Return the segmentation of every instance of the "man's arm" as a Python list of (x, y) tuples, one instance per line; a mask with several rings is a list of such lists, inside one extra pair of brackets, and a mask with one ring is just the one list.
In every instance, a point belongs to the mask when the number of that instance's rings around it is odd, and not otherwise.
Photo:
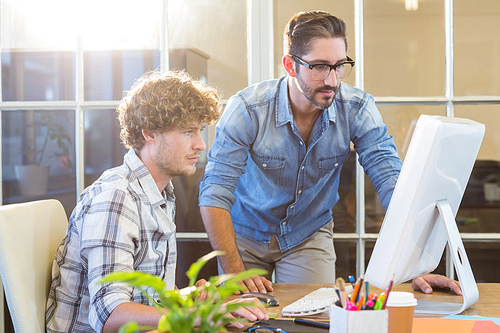
[(370, 178), (379, 196), (382, 206), (387, 209), (402, 166), (402, 162), (397, 152), (393, 137), (388, 132), (388, 128), (383, 121), (382, 117), (375, 104), (373, 97), (368, 95), (366, 102), (356, 114), (356, 120), (351, 123), (351, 139), (354, 144), (354, 148), (359, 156), (359, 161), (365, 172)]
[(150, 326), (156, 328), (160, 319), (162, 314), (154, 307), (142, 304), (131, 302), (127, 302), (119, 305), (113, 310), (104, 325), (102, 332), (107, 333), (118, 332), (120, 327), (128, 322), (133, 321), (137, 322), (141, 326)]
[[(221, 208), (204, 206), (200, 206), (200, 210), (203, 222), (211, 243), (212, 248), (219, 251), (223, 251), (227, 254), (218, 258), (225, 273), (238, 273), (246, 270), (238, 250), (236, 243), (235, 233), (230, 214), (227, 210)], [(265, 293), (273, 290), (271, 282), (263, 277), (256, 277), (242, 281), (248, 289), (243, 293), (254, 292), (260, 292)]]

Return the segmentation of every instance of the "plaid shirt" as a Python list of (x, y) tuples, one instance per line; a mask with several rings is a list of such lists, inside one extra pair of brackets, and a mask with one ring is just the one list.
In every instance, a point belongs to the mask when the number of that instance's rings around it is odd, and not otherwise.
[(175, 199), (171, 182), (161, 194), (148, 170), (132, 149), (125, 156), (123, 165), (106, 171), (94, 184), (83, 191), (70, 219), (67, 233), (57, 252), (53, 263), (52, 274), (53, 279), (49, 294), (46, 314), (47, 332), (101, 332), (104, 324), (113, 310), (122, 302), (150, 303), (139, 291), (122, 283), (115, 283), (104, 285), (95, 284), (102, 278), (115, 271), (141, 271), (161, 277), (167, 284), (168, 288), (174, 289), (176, 257), (177, 257), (174, 220), (175, 212)]

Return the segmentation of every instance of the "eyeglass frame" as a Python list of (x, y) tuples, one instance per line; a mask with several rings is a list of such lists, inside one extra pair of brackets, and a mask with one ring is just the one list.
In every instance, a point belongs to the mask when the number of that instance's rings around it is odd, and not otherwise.
[(256, 326), (249, 328), (247, 332), (252, 332), (258, 329), (266, 329), (273, 332), (288, 333), (288, 332), (280, 328), (275, 328), (264, 326)]
[(313, 80), (317, 81), (321, 80), (325, 78), (329, 75), (332, 70), (334, 70), (335, 75), (340, 79), (342, 79), (350, 75), (350, 71), (348, 75), (341, 77), (338, 76), (336, 70), (339, 66), (345, 65), (347, 63), (351, 65), (353, 67), (355, 66), (355, 62), (353, 59), (346, 55), (347, 60), (333, 65), (320, 63), (322, 64), (310, 64), (302, 59), (294, 55), (289, 55), (292, 59), (305, 67), (309, 68), (312, 71), (314, 67), (319, 66), (326, 66), (330, 68), (323, 78), (319, 79), (314, 79), (313, 77)]

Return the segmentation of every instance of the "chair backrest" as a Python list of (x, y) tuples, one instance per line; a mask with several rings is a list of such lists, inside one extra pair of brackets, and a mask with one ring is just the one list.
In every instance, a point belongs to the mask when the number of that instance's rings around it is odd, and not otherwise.
[(64, 237), (68, 226), (68, 221), (64, 208), (59, 201), (51, 199), (24, 203), (0, 206), (0, 271), (8, 306), (12, 317), (14, 328), (17, 333), (45, 333), (45, 312), (48, 292), (51, 281), (51, 266), (58, 246)]

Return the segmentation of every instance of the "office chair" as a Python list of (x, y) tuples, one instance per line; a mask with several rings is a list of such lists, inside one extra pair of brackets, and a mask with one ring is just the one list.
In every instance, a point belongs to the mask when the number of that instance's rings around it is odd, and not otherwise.
[(58, 246), (64, 237), (68, 226), (68, 221), (64, 208), (59, 201), (50, 199), (10, 205), (0, 206), (0, 273), (5, 290), (5, 294), (16, 333), (45, 333), (45, 312), (48, 293), (51, 281), (51, 266)]

